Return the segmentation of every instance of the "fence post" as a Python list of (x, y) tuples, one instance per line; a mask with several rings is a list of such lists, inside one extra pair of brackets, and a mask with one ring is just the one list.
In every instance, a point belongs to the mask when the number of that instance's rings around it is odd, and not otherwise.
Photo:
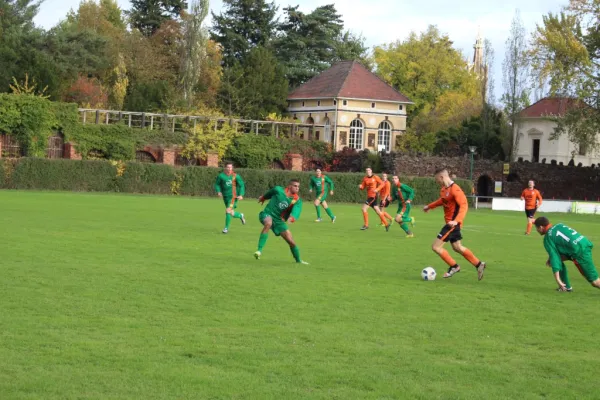
[(146, 117), (145, 113), (142, 113), (142, 117), (141, 126), (142, 130), (144, 127), (145, 129)]
[(100, 116), (100, 111), (98, 110), (96, 110), (96, 114), (95, 121), (96, 124), (99, 124)]

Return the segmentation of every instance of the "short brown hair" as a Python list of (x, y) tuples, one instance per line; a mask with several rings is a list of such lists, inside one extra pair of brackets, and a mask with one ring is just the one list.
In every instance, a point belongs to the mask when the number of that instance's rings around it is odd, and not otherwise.
[(550, 223), (549, 219), (546, 217), (539, 217), (535, 220), (534, 225), (537, 227), (545, 227), (549, 225)]

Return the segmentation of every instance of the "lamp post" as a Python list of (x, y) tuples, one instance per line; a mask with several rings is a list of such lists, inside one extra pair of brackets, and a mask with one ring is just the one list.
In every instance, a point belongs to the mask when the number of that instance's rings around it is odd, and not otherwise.
[(477, 147), (475, 146), (469, 146), (470, 156), (470, 181), (472, 181), (473, 175), (473, 170), (474, 154), (476, 150)]

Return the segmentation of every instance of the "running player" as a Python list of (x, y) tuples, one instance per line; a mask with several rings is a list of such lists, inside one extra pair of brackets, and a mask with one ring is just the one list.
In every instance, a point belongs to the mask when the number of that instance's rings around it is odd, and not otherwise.
[(600, 279), (592, 258), (592, 254), (593, 244), (584, 236), (573, 229), (561, 223), (554, 225), (545, 217), (539, 217), (534, 222), (536, 229), (540, 235), (544, 236), (544, 246), (549, 257), (547, 264), (552, 270), (555, 279), (558, 286), (558, 291), (573, 291), (571, 286), (564, 261), (568, 260), (572, 260), (580, 272), (592, 286), (600, 289)]
[(529, 235), (533, 224), (535, 219), (535, 214), (537, 210), (542, 204), (542, 197), (540, 193), (537, 189), (534, 189), (534, 181), (530, 180), (528, 183), (528, 188), (524, 189), (521, 196), (521, 200), (525, 200), (525, 213), (528, 221), (526, 230), (525, 235)]
[(245, 193), (245, 185), (242, 177), (234, 172), (232, 163), (227, 163), (223, 172), (218, 175), (215, 182), (214, 187), (219, 197), (222, 197), (226, 207), (225, 226), (222, 233), (226, 234), (228, 231), (232, 217), (241, 220), (242, 224), (245, 224), (244, 214), (236, 211), (238, 200), (242, 200)]
[(450, 177), (446, 169), (439, 169), (435, 174), (436, 181), (441, 187), (440, 194), (440, 198), (436, 201), (424, 207), (425, 212), (440, 206), (444, 206), (444, 215), (446, 224), (440, 232), (432, 245), (432, 250), (440, 256), (446, 263), (449, 267), (448, 271), (444, 274), (444, 278), (450, 278), (456, 273), (460, 272), (460, 267), (450, 255), (443, 247), (445, 243), (449, 241), (456, 252), (460, 254), (477, 269), (479, 281), (483, 278), (484, 271), (486, 267), (486, 263), (481, 261), (467, 248), (461, 244), (462, 237), (461, 232), (461, 228), (468, 209), (468, 204), (466, 196), (462, 190)]
[[(366, 170), (366, 176), (364, 177), (362, 182), (359, 186), (359, 190), (367, 190), (367, 199), (362, 206), (362, 211), (364, 220), (364, 224), (361, 230), (365, 230), (369, 228), (368, 214), (367, 212), (369, 207), (371, 207), (379, 214), (378, 210), (374, 208), (377, 207), (377, 193), (376, 188), (382, 184), (382, 179), (372, 173), (372, 169), (368, 167)], [(386, 230), (389, 230), (389, 225), (384, 222), (386, 226)], [(380, 218), (383, 218), (382, 223), (386, 219), (380, 216)]]
[(398, 208), (395, 220), (407, 234), (406, 238), (410, 238), (414, 237), (413, 232), (409, 229), (408, 224), (410, 223), (411, 227), (414, 227), (415, 218), (410, 216), (411, 206), (412, 208), (412, 201), (414, 198), (414, 190), (408, 185), (401, 183), (398, 176), (394, 174), (393, 178), (392, 189), (392, 201), (398, 200)]
[(265, 200), (269, 200), (267, 206), (259, 214), (259, 220), (263, 227), (260, 236), (257, 250), (254, 254), (256, 259), (260, 259), (264, 247), (268, 238), (268, 233), (271, 229), (276, 236), (280, 236), (288, 243), (293, 256), (297, 263), (308, 264), (307, 262), (301, 260), (299, 248), (295, 243), (286, 223), (294, 223), (299, 217), (302, 210), (302, 201), (298, 194), (300, 189), (300, 184), (298, 180), (292, 179), (285, 189), (280, 186), (273, 187), (258, 199), (259, 203), (263, 204)]
[(309, 184), (309, 192), (315, 190), (316, 198), (314, 202), (315, 208), (316, 208), (317, 218), (316, 222), (322, 222), (320, 206), (324, 208), (327, 214), (331, 219), (333, 224), (335, 221), (335, 216), (328, 206), (326, 199), (328, 194), (333, 195), (334, 193), (334, 182), (327, 176), (322, 174), (322, 170), (319, 168), (316, 169), (316, 176), (311, 176)]
[(383, 223), (378, 226), (387, 226), (392, 224), (393, 218), (385, 211), (386, 207), (388, 207), (392, 200), (391, 193), (391, 186), (388, 177), (388, 173), (382, 173), (382, 184), (376, 188), (376, 191), (379, 195), (380, 202), (378, 207), (373, 207), (378, 214)]

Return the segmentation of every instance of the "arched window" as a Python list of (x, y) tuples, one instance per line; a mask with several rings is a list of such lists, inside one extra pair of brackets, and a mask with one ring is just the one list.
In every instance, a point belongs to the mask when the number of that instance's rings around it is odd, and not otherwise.
[(324, 126), (324, 141), (328, 143), (333, 142), (333, 139), (331, 134), (331, 130), (330, 121), (328, 117), (327, 116), (323, 122)]
[(363, 122), (358, 119), (356, 119), (351, 122), (350, 127), (349, 143), (349, 147), (358, 150), (363, 150), (363, 139), (364, 127)]
[(384, 121), (379, 124), (378, 131), (378, 139), (377, 144), (378, 144), (377, 148), (379, 151), (379, 146), (385, 146), (385, 151), (390, 153), (391, 147), (391, 131), (392, 131), (390, 123), (388, 121)]

